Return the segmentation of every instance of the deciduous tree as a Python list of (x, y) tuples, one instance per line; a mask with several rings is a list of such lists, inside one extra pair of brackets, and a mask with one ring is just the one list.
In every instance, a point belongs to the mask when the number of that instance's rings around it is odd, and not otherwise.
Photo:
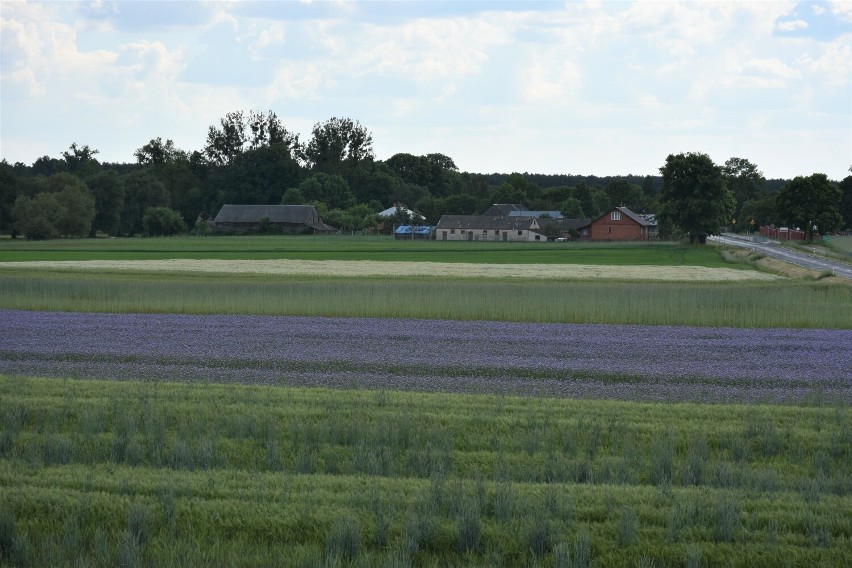
[[(840, 213), (843, 218), (843, 227), (847, 229), (852, 229), (852, 175), (850, 175), (841, 180), (839, 187), (842, 193), (840, 207)], [(852, 172), (852, 168), (850, 168), (850, 172)]]
[(117, 235), (122, 212), (124, 205), (124, 188), (121, 179), (115, 171), (102, 171), (89, 179), (87, 184), (95, 200), (95, 206), (96, 214), (89, 234), (93, 237), (98, 230), (110, 235)]
[(169, 192), (163, 183), (148, 169), (140, 169), (122, 177), (125, 191), (125, 203), (120, 225), (120, 229), (123, 234), (132, 235), (141, 232), (143, 228), (142, 223), (144, 212), (150, 207), (171, 207), (171, 201)]
[(728, 187), (736, 201), (735, 216), (740, 216), (743, 205), (746, 201), (760, 198), (764, 187), (765, 179), (762, 173), (758, 170), (756, 165), (743, 158), (732, 157), (726, 161), (722, 168)]
[(355, 199), (345, 179), (338, 175), (331, 175), (323, 173), (317, 173), (303, 181), (299, 186), (299, 190), (307, 201), (320, 201), (326, 204), (329, 209), (345, 209), (354, 205)]
[(0, 164), (0, 233), (11, 232), (13, 228), (12, 217), (12, 210), (17, 194), (17, 178), (12, 167), (7, 164), (4, 159)]
[(157, 137), (135, 151), (134, 154), (139, 164), (151, 164), (158, 165), (172, 162), (178, 159), (187, 159), (186, 153), (176, 148), (173, 141), (168, 139), (164, 142), (161, 137)]
[(341, 166), (345, 163), (353, 164), (362, 161), (374, 159), (372, 144), (372, 136), (368, 130), (357, 121), (347, 118), (334, 117), (322, 123), (315, 124), (312, 131), (312, 137), (305, 148), (305, 155), (311, 168), (317, 171), (327, 173), (342, 173)]
[(16, 221), (16, 228), (29, 239), (36, 240), (67, 236), (80, 237), (88, 235), (95, 215), (95, 200), (86, 185), (78, 177), (63, 172), (46, 179), (39, 185), (44, 189), (31, 198), (25, 195), (19, 195), (12, 210)]
[(97, 172), (99, 165), (94, 156), (100, 152), (98, 150), (91, 148), (88, 145), (78, 146), (76, 142), (71, 144), (68, 151), (62, 152), (64, 158), (67, 165), (67, 170), (72, 173), (81, 177), (86, 177), (92, 175)]
[(148, 236), (170, 236), (187, 232), (187, 226), (180, 213), (169, 208), (165, 207), (150, 207), (144, 212), (142, 223), (144, 231)]
[(301, 155), (301, 150), (297, 136), (290, 133), (272, 110), (265, 113), (258, 111), (251, 111), (247, 114), (241, 111), (234, 111), (226, 114), (220, 121), (219, 127), (210, 125), (204, 152), (210, 163), (222, 166), (230, 163), (243, 152), (277, 144), (283, 144), (292, 158), (297, 160)]
[(833, 231), (840, 227), (843, 221), (839, 208), (842, 196), (841, 191), (838, 186), (828, 180), (827, 175), (820, 173), (815, 173), (810, 176), (804, 177), (800, 176), (795, 178), (784, 186), (776, 196), (776, 206), (779, 214), (785, 222), (798, 227), (805, 232), (808, 238), (812, 238), (815, 231), (821, 234)]
[(658, 220), (670, 233), (677, 228), (693, 237), (700, 234), (718, 234), (721, 227), (730, 223), (735, 204), (734, 198), (728, 188), (721, 168), (714, 163), (705, 153), (683, 153), (668, 156), (665, 165), (659, 169), (663, 179)]
[(18, 195), (13, 208), (13, 215), (15, 219), (15, 229), (30, 240), (43, 240), (57, 238), (60, 234), (56, 227), (61, 205), (57, 201), (55, 193), (42, 192), (31, 198), (25, 195)]

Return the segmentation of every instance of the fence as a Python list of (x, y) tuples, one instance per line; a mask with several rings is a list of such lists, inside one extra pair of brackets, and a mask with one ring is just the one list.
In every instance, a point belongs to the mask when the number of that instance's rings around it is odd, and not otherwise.
[(805, 240), (806, 236), (805, 232), (800, 230), (787, 228), (788, 227), (773, 228), (762, 226), (760, 228), (760, 234), (765, 237), (782, 240)]

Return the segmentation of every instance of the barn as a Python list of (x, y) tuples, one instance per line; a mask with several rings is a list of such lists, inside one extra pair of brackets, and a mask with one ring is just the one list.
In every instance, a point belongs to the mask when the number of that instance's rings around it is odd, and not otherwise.
[(337, 229), (324, 223), (313, 206), (307, 205), (241, 205), (225, 204), (221, 209), (215, 219), (213, 225), (214, 231), (218, 233), (247, 233), (274, 232), (292, 234), (310, 233), (315, 234), (329, 234), (336, 233)]

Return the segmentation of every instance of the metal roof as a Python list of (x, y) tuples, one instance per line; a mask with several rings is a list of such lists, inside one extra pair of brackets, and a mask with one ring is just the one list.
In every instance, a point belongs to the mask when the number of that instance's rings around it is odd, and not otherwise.
[(214, 223), (258, 223), (264, 218), (273, 223), (287, 223), (312, 225), (321, 223), (315, 208), (309, 205), (241, 205), (225, 204), (221, 209), (215, 219)]
[(526, 211), (512, 210), (514, 211), (509, 211), (508, 216), (513, 217), (531, 217), (542, 218), (561, 219), (563, 216), (560, 211)]

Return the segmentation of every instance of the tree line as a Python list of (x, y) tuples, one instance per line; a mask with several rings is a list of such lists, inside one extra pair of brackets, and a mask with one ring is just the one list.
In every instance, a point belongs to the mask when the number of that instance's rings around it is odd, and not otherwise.
[[(97, 149), (74, 143), (58, 157), (42, 156), (30, 164), (0, 162), (0, 232), (30, 239), (108, 235), (162, 235), (202, 230), (223, 204), (313, 204), (327, 223), (345, 230), (364, 230), (375, 226), (377, 212), (400, 203), (423, 215), (426, 224), (435, 224), (443, 214), (479, 214), (494, 203), (519, 203), (538, 211), (560, 211), (569, 218), (595, 218), (615, 206), (625, 206), (638, 213), (659, 213), (662, 233), (672, 235), (693, 230), (694, 222), (677, 217), (680, 210), (692, 210), (708, 226), (732, 225), (737, 229), (762, 224), (819, 225), (820, 231), (852, 226), (852, 175), (836, 184), (821, 174), (789, 180), (766, 180), (755, 164), (735, 157), (718, 166), (702, 154), (685, 154), (661, 167), (661, 176), (588, 176), (461, 172), (451, 158), (438, 152), (420, 156), (401, 152), (384, 161), (374, 158), (372, 133), (356, 120), (335, 117), (315, 124), (307, 142), (286, 128), (274, 111), (231, 112), (209, 127), (204, 147), (190, 152), (177, 148), (172, 140), (158, 137), (136, 149), (133, 163), (100, 163)], [(716, 205), (704, 209), (696, 203), (710, 201)]]

